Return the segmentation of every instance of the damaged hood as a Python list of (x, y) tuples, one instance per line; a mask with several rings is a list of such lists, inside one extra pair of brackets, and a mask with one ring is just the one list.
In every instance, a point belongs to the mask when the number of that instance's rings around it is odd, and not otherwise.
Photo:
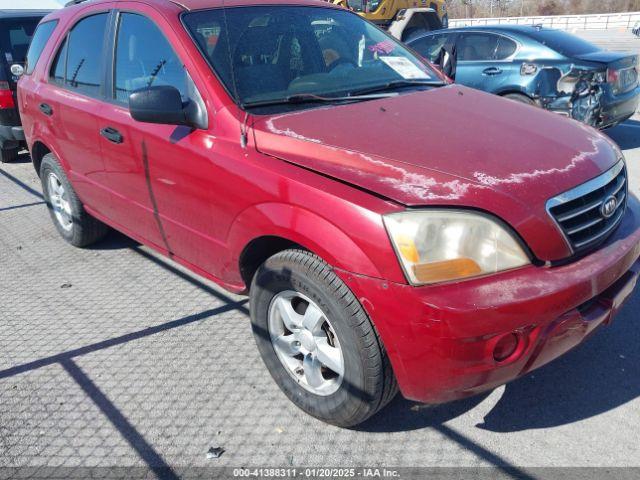
[[(571, 252), (546, 210), (546, 200), (604, 172), (617, 162), (617, 152), (603, 135), (593, 129), (550, 113), (468, 88), (453, 85), (447, 87), (352, 104), (313, 109), (278, 115), (258, 117), (253, 125), (257, 150), (367, 190), (407, 206), (443, 205), (475, 208), (491, 212), (506, 221), (523, 236), (538, 258), (549, 261), (564, 258)], [(557, 237), (557, 242), (550, 242), (548, 237), (537, 240), (541, 233)]]

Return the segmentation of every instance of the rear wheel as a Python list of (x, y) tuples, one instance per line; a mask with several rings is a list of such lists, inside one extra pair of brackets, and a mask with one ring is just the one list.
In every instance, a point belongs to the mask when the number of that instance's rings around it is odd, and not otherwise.
[(51, 217), (56, 228), (62, 237), (69, 243), (78, 247), (83, 247), (94, 243), (104, 237), (108, 230), (107, 226), (87, 213), (75, 192), (58, 160), (52, 154), (48, 154), (43, 157), (40, 173), (44, 197), (50, 212)]
[(328, 423), (345, 427), (357, 425), (373, 415), (388, 403), (397, 394), (397, 385), (385, 350), (373, 326), (355, 296), (326, 263), (317, 256), (302, 250), (286, 250), (271, 257), (258, 269), (251, 286), (251, 321), (256, 342), (264, 362), (275, 381), (288, 398), (305, 412)]
[(18, 160), (19, 152), (19, 148), (4, 148), (0, 149), (0, 162), (5, 163), (14, 162)]
[(537, 106), (534, 100), (527, 96), (523, 94), (515, 93), (510, 93), (503, 96), (505, 98), (515, 101), (533, 106)]

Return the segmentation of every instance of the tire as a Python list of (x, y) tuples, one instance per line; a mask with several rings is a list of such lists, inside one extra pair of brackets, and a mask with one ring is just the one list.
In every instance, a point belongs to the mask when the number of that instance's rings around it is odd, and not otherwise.
[(18, 159), (20, 148), (4, 148), (0, 149), (0, 163), (8, 163), (17, 161)]
[(108, 227), (87, 213), (58, 161), (53, 154), (48, 154), (43, 157), (40, 170), (40, 175), (44, 197), (52, 219), (56, 228), (64, 240), (77, 247), (86, 247), (102, 239), (108, 231)]
[(505, 98), (522, 103), (533, 106), (537, 106), (537, 105), (534, 100), (533, 100), (529, 97), (525, 95), (516, 93), (510, 93), (503, 96)]
[[(352, 292), (321, 258), (305, 250), (285, 250), (269, 258), (256, 272), (250, 288), (250, 308), (252, 328), (259, 351), (266, 366), (276, 383), (289, 399), (305, 412), (325, 422), (342, 427), (350, 427), (361, 423), (376, 413), (393, 399), (398, 389), (391, 365), (378, 335), (364, 310)], [(319, 309), (323, 315), (317, 323), (320, 327), (312, 335), (317, 341), (315, 354), (320, 364), (308, 359), (314, 358), (313, 345), (308, 345), (309, 330), (299, 329), (296, 334), (292, 328), (287, 335), (278, 305), (285, 304), (299, 310), (293, 316), (300, 320), (312, 309)], [(343, 374), (337, 374), (338, 368), (331, 370), (320, 358), (320, 350), (326, 350), (328, 346), (341, 351)], [(273, 337), (303, 340), (286, 344), (293, 352), (283, 356), (278, 340), (274, 343)], [(312, 382), (315, 364), (321, 372), (321, 381)], [(302, 362), (296, 371), (284, 362)], [(283, 330), (275, 331), (280, 322)]]

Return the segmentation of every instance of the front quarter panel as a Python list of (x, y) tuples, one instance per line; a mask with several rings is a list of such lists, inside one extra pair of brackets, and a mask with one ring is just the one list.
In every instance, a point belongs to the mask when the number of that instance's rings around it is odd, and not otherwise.
[(405, 278), (384, 226), (382, 216), (387, 213), (403, 210), (402, 206), (390, 201), (271, 156), (249, 149), (245, 158), (235, 162), (235, 171), (243, 178), (251, 179), (252, 201), (246, 203), (229, 223), (225, 241), (229, 255), (222, 267), (221, 276), (228, 283), (237, 284), (242, 282), (239, 265), (243, 251), (252, 241), (267, 236), (275, 236), (291, 241), (317, 254), (333, 267), (370, 277), (381, 278), (405, 284)]
[[(285, 203), (266, 203), (253, 206), (241, 213), (234, 223), (227, 243), (234, 251), (231, 267), (239, 262), (242, 251), (239, 247), (244, 247), (257, 238), (264, 236), (274, 236), (289, 240), (317, 254), (332, 266), (354, 272), (358, 272), (362, 275), (379, 278), (383, 276), (380, 270), (349, 235), (354, 232), (346, 232), (334, 224), (330, 220), (303, 208)], [(358, 212), (354, 212), (352, 225), (354, 230), (385, 231), (379, 216), (368, 215), (365, 211), (354, 207)], [(388, 254), (394, 255), (388, 239), (380, 238), (389, 247)]]

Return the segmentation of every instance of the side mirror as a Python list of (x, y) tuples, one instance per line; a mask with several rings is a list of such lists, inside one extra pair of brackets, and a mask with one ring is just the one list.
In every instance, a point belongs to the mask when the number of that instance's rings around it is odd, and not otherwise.
[(198, 108), (190, 102), (183, 103), (180, 92), (174, 87), (170, 86), (153, 86), (133, 91), (129, 97), (129, 108), (132, 118), (140, 122), (159, 124), (182, 125), (199, 128), (202, 128), (198, 112)]
[(21, 77), (24, 73), (24, 68), (22, 65), (18, 64), (12, 64), (10, 68), (11, 74), (16, 77)]

